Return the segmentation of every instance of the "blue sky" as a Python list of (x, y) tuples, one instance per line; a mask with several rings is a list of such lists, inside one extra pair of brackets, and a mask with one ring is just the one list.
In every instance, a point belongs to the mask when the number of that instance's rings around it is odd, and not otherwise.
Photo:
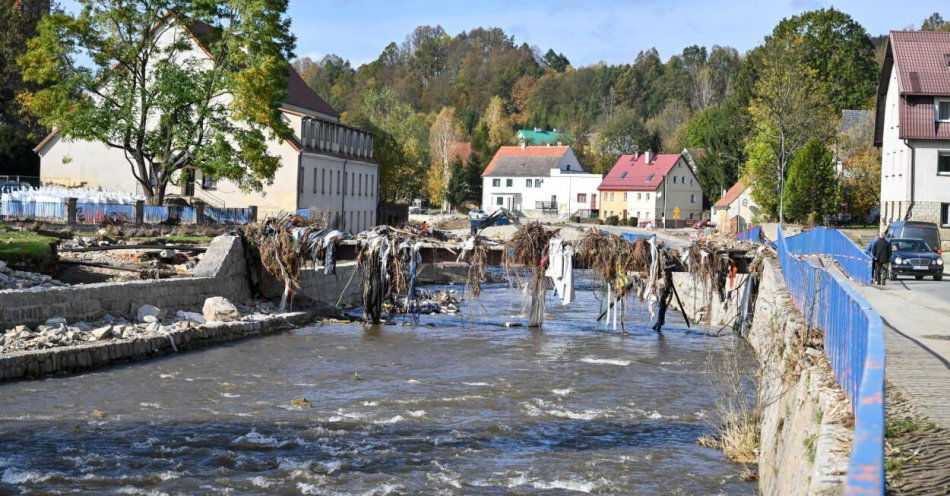
[[(743, 52), (759, 44), (779, 20), (806, 10), (832, 6), (849, 13), (873, 35), (918, 24), (927, 16), (943, 7), (945, 17), (950, 18), (950, 5), (944, 1), (896, 0), (848, 0), (833, 2), (817, 0), (738, 0), (726, 1), (704, 0), (477, 0), (473, 1), (365, 0), (290, 0), (290, 12), (297, 41), (296, 55), (317, 58), (332, 52), (350, 60), (356, 66), (374, 60), (390, 41), (401, 43), (414, 27), (424, 24), (440, 25), (451, 34), (477, 27), (501, 27), (520, 43), (525, 42), (546, 51), (549, 47), (565, 54), (575, 66), (600, 62), (631, 63), (638, 51), (656, 46), (663, 60), (692, 44), (711, 46), (715, 44), (734, 46)], [(74, 0), (63, 0), (67, 10), (75, 5)]]

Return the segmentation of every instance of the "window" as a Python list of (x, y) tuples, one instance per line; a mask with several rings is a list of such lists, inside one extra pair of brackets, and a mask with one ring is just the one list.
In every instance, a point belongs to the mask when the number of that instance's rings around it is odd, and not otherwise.
[(526, 186), (527, 188), (531, 188), (533, 183), (533, 180), (529, 178), (527, 179), (526, 180)]
[(208, 175), (206, 173), (202, 173), (201, 187), (205, 190), (212, 190), (216, 189), (216, 180), (212, 178)]
[(935, 100), (936, 118), (937, 121), (950, 121), (950, 100)]
[(943, 175), (950, 175), (950, 151), (942, 151), (938, 152), (938, 156), (937, 173)]
[(642, 198), (642, 193), (638, 192), (637, 195), (637, 200), (641, 200)]
[(351, 172), (350, 175), (349, 179), (350, 183), (350, 194), (351, 196), (355, 195), (355, 190), (356, 182), (355, 180), (356, 174)]
[(299, 168), (298, 185), (298, 189), (299, 193), (303, 193), (304, 191), (304, 183), (305, 169), (301, 166)]
[(628, 197), (628, 193), (626, 192), (624, 192), (623, 195), (623, 200), (626, 201)]
[(509, 188), (513, 186), (513, 179), (506, 179), (506, 187), (510, 187)]
[(578, 193), (577, 196), (577, 203), (586, 203), (587, 201), (587, 194), (583, 193)]
[(315, 169), (314, 167), (313, 173), (312, 184), (313, 194), (317, 194), (317, 176), (318, 176), (316, 167)]
[(492, 186), (495, 187), (500, 187), (500, 179), (492, 179)]
[(336, 179), (337, 177), (336, 186), (336, 194), (340, 195), (341, 191), (341, 173), (340, 171), (336, 171)]
[(677, 182), (677, 177), (675, 176), (673, 176), (673, 183), (676, 184)]
[(650, 200), (650, 193), (646, 193), (646, 200)]
[(950, 203), (942, 203), (940, 208), (941, 220), (941, 225), (945, 227), (950, 227)]
[(326, 169), (321, 169), (321, 194), (325, 194), (326, 193), (325, 189)]
[(534, 182), (534, 186), (535, 188), (539, 188), (541, 186), (542, 180), (540, 179), (535, 179)]
[(695, 203), (695, 194), (690, 194), (690, 203)]
[(499, 206), (503, 205), (503, 198), (499, 196), (500, 197), (496, 197), (496, 205), (500, 205)]

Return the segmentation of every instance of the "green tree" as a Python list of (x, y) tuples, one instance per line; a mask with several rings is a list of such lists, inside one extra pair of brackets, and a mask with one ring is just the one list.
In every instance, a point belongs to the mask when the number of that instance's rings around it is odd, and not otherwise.
[(793, 220), (803, 222), (812, 219), (824, 220), (836, 210), (838, 186), (833, 153), (821, 140), (812, 139), (792, 157), (789, 168), (787, 184), (784, 193), (788, 217)]
[(514, 138), (514, 132), (506, 112), (504, 102), (501, 97), (496, 95), (492, 97), (481, 119), (481, 122), (487, 130), (487, 148), (493, 156), (499, 147), (512, 143)]
[(742, 174), (751, 181), (751, 196), (755, 203), (761, 207), (764, 214), (771, 218), (777, 218), (779, 210), (779, 181), (775, 171), (776, 157), (772, 145), (765, 134), (752, 135), (746, 144), (744, 152), (747, 159), (743, 166)]
[(451, 206), (458, 206), (465, 202), (469, 197), (469, 182), (461, 159), (456, 157), (451, 163), (449, 172), (450, 176), (446, 189), (445, 194), (446, 199)]
[[(19, 101), (47, 127), (56, 127), (64, 138), (96, 141), (123, 151), (133, 174), (151, 204), (162, 204), (167, 185), (179, 171), (195, 166), (212, 177), (231, 179), (244, 190), (258, 190), (271, 180), (281, 160), (268, 152), (268, 139), (290, 139), (294, 135), (278, 110), (287, 97), (287, 63), (294, 45), (285, 13), (286, 1), (258, 2), (235, 0), (214, 3), (165, 0), (135, 1), (81, 1), (82, 9), (77, 16), (59, 11), (39, 21), (37, 36), (28, 42), (26, 53), (18, 59), (25, 79), (44, 88), (20, 93)], [(205, 60), (194, 57), (194, 36), (198, 36), (209, 57)], [(83, 51), (91, 55), (88, 64), (80, 65), (74, 61)]]
[(427, 181), (427, 190), (430, 202), (434, 204), (443, 204), (443, 209), (447, 209), (450, 205), (445, 194), (453, 173), (451, 166), (454, 143), (458, 142), (462, 136), (461, 124), (456, 116), (453, 107), (444, 107), (436, 117), (432, 125), (429, 129), (429, 171)]
[(875, 50), (867, 31), (849, 15), (833, 8), (810, 11), (781, 21), (766, 40), (766, 45), (788, 46), (792, 42), (799, 44), (802, 60), (813, 72), (820, 85), (821, 91), (825, 94), (835, 110), (864, 108), (877, 88), (879, 70), (875, 57)]
[(553, 49), (549, 49), (542, 58), (542, 62), (544, 66), (558, 72), (562, 72), (570, 66), (570, 61), (561, 53), (556, 53)]
[(363, 93), (355, 109), (342, 115), (343, 122), (374, 132), (374, 158), (380, 163), (380, 198), (386, 201), (403, 202), (407, 203), (418, 196), (424, 189), (424, 183), (428, 162), (428, 125), (424, 116), (415, 111), (410, 105), (400, 99), (392, 88), (372, 88)]
[(921, 30), (926, 31), (948, 31), (948, 24), (942, 17), (939, 13), (935, 12), (932, 14), (922, 22)]
[(744, 141), (749, 130), (748, 119), (744, 111), (738, 107), (736, 98), (731, 98), (727, 103), (706, 108), (694, 115), (685, 128), (685, 139), (688, 147), (702, 148), (705, 152), (697, 162), (697, 177), (706, 197), (713, 202), (720, 198), (723, 190), (730, 187), (738, 180), (738, 166), (745, 158)]
[[(771, 148), (774, 161), (770, 180), (757, 173), (752, 184), (753, 190), (759, 189), (761, 195), (775, 194), (779, 199), (777, 214), (780, 222), (784, 222), (784, 188), (790, 158), (811, 139), (827, 139), (831, 134), (835, 117), (813, 69), (805, 63), (802, 51), (804, 45), (801, 37), (782, 42), (766, 43), (762, 53), (765, 64), (755, 85), (749, 109), (753, 126), (753, 139), (758, 145), (765, 144)], [(767, 185), (775, 184), (771, 192), (761, 190)]]
[(873, 208), (880, 205), (881, 169), (881, 150), (870, 143), (856, 150), (844, 161), (842, 175), (840, 181), (840, 202), (844, 211), (849, 213), (853, 222), (861, 222), (865, 221)]

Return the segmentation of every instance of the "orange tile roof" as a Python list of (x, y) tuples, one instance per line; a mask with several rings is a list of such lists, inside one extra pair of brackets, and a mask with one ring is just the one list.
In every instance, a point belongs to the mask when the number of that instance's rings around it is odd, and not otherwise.
[(503, 146), (498, 149), (492, 160), (486, 167), (481, 176), (487, 176), (494, 172), (499, 163), (504, 159), (511, 158), (527, 158), (550, 157), (561, 157), (569, 151), (569, 146), (525, 146), (515, 145), (513, 146)]
[(741, 179), (736, 183), (713, 205), (718, 208), (726, 208), (730, 206), (747, 188), (742, 179)]

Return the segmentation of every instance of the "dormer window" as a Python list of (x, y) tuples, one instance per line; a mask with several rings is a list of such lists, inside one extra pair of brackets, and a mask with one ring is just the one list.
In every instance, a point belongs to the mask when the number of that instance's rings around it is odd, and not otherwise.
[(947, 67), (950, 67), (950, 53), (946, 54), (945, 55), (945, 59)]
[(946, 122), (950, 122), (950, 99), (935, 99), (935, 105), (936, 121)]

